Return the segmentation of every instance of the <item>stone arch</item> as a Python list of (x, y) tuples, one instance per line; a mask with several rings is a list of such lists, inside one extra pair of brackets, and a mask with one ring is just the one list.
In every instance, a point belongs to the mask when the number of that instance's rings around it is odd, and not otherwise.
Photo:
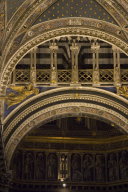
[(128, 122), (127, 118), (128, 112), (127, 107), (128, 109), (128, 104), (127, 100), (107, 91), (95, 88), (82, 88), (84, 87), (76, 88), (69, 87), (65, 88), (57, 88), (38, 95), (28, 100), (19, 107), (20, 108), (15, 110), (9, 118), (5, 120), (4, 125), (3, 136), (5, 143), (5, 153), (7, 160), (9, 166), (13, 154), (16, 148), (24, 136), (32, 129), (37, 127), (41, 124), (63, 117), (73, 116), (92, 116), (95, 118), (112, 123), (113, 123), (120, 128), (126, 132), (128, 132)]
[[(120, 27), (114, 25), (109, 23), (93, 19), (83, 18), (67, 18), (65, 19), (57, 19), (53, 21), (45, 22), (39, 25), (37, 25), (32, 28), (28, 32), (24, 38), (22, 42), (22, 45), (16, 44), (13, 45), (9, 55), (7, 61), (6, 65), (1, 75), (1, 91), (5, 90), (9, 80), (9, 76), (10, 72), (12, 72), (17, 63), (22, 59), (22, 57), (34, 47), (39, 45), (53, 38), (56, 38), (62, 36), (68, 36), (72, 35), (85, 36), (100, 39), (112, 45), (114, 45), (124, 52), (124, 53), (128, 55), (128, 47), (127, 43), (123, 37), (123, 36), (117, 33), (120, 31)], [(107, 31), (104, 31), (104, 28), (107, 28)]]

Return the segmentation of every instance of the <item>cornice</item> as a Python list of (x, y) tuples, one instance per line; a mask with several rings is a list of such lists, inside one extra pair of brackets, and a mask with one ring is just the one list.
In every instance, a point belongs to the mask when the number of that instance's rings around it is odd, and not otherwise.
[(24, 142), (31, 142), (48, 143), (63, 143), (61, 142), (65, 143), (78, 144), (102, 144), (100, 145), (105, 144), (110, 144), (115, 143), (121, 141), (126, 141), (128, 140), (128, 136), (124, 135), (123, 136), (119, 136), (108, 138), (102, 138), (104, 139), (96, 138), (86, 138), (78, 137), (80, 138), (76, 137), (54, 137), (38, 136), (27, 136), (24, 138)]

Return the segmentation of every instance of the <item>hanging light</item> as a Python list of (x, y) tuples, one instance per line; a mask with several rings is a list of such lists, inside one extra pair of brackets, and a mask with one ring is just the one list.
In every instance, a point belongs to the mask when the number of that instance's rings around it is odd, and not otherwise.
[(67, 185), (68, 184), (64, 183), (61, 185), (65, 188)]

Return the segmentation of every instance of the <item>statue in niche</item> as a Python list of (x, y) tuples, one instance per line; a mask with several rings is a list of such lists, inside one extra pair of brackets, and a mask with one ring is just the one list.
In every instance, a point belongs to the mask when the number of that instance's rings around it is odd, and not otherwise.
[(24, 175), (25, 179), (28, 179), (29, 180), (34, 178), (34, 161), (32, 153), (27, 153), (24, 160)]
[(60, 157), (60, 177), (61, 179), (65, 179), (68, 178), (68, 158), (66, 154), (62, 154)]
[(40, 153), (38, 153), (36, 159), (36, 179), (44, 179), (45, 177), (45, 159), (44, 154)]
[(83, 177), (84, 181), (93, 181), (94, 177), (93, 179), (94, 167), (94, 160), (92, 156), (87, 154), (87, 155), (84, 156), (83, 163)]
[(81, 159), (80, 155), (76, 154), (75, 153), (72, 157), (72, 161), (71, 165), (72, 171), (72, 180), (75, 181), (81, 181), (82, 180), (81, 167)]
[(103, 155), (96, 155), (96, 159), (95, 166), (96, 166), (95, 169), (95, 176), (96, 180), (101, 182), (105, 180), (105, 160)]
[(117, 180), (119, 175), (118, 174), (118, 168), (116, 155), (112, 153), (112, 155), (111, 153), (108, 161), (108, 175), (109, 181), (112, 181)]
[(47, 169), (47, 173), (48, 179), (53, 180), (57, 179), (57, 156), (54, 154), (50, 154), (48, 157)]
[(126, 151), (123, 151), (121, 154), (121, 156), (119, 162), (120, 177), (122, 179), (127, 179), (128, 177), (128, 155)]

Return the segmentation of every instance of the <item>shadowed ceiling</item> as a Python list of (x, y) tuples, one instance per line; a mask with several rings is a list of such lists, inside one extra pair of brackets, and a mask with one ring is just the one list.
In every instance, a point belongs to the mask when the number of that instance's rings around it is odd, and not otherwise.
[[(54, 19), (68, 17), (82, 17), (93, 18), (105, 21), (116, 24), (116, 22), (114, 18), (98, 3), (97, 4), (96, 0), (69, 0), (58, 0), (42, 14), (39, 16), (33, 24), (35, 24), (49, 20)], [(8, 21), (18, 9), (25, 1), (26, 0), (7, 0), (7, 15)], [(25, 7), (24, 8), (25, 10)]]
[(111, 15), (109, 15), (107, 11), (100, 5), (94, 0), (79, 0), (81, 1), (75, 0), (59, 0), (54, 4), (47, 10), (36, 20), (34, 24), (35, 24), (46, 21), (47, 20), (62, 18), (69, 17), (84, 17), (97, 19), (109, 22), (116, 24), (115, 20), (113, 19)]

